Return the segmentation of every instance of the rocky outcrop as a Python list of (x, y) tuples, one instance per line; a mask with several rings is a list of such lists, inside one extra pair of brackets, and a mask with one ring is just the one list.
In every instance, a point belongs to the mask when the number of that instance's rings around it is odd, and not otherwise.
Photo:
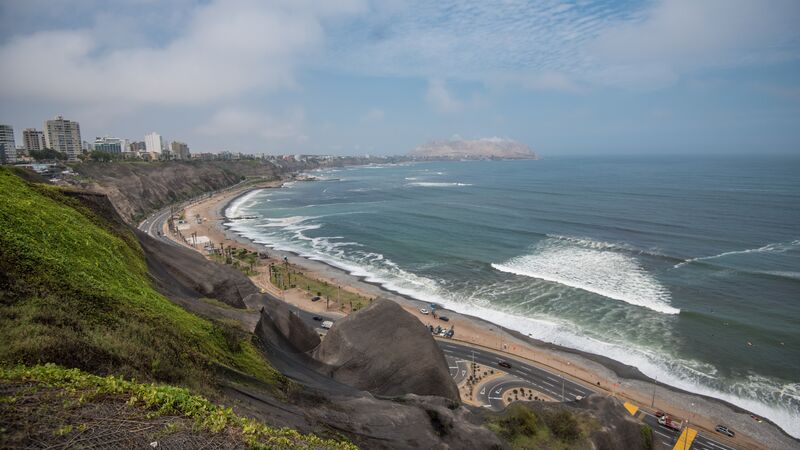
[(443, 354), (423, 324), (396, 303), (385, 299), (378, 299), (368, 307), (337, 321), (327, 334), (323, 342), (313, 353), (314, 358), (329, 367), (327, 375), (340, 382), (381, 396), (400, 396), (409, 394), (441, 396), (458, 403), (459, 399), (458, 389), (451, 377)]
[(529, 146), (512, 140), (497, 138), (486, 138), (474, 140), (462, 140), (436, 141), (421, 145), (413, 150), (410, 155), (416, 158), (429, 159), (528, 159), (537, 159), (537, 156)]
[(287, 304), (281, 301), (273, 299), (267, 294), (255, 294), (258, 298), (247, 298), (247, 304), (259, 303), (264, 305), (261, 310), (261, 317), (256, 327), (255, 334), (263, 341), (275, 342), (279, 340), (285, 340), (285, 348), (290, 351), (301, 352), (307, 352), (312, 350), (320, 344), (320, 337), (312, 328), (306, 325), (301, 318), (292, 312)]
[(218, 264), (205, 258), (197, 252), (179, 245), (168, 244), (153, 238), (142, 231), (135, 231), (145, 255), (146, 262), (155, 286), (160, 292), (169, 298), (195, 299), (203, 297), (213, 298), (236, 308), (245, 308), (244, 297), (258, 293), (259, 289), (241, 272), (229, 266)]

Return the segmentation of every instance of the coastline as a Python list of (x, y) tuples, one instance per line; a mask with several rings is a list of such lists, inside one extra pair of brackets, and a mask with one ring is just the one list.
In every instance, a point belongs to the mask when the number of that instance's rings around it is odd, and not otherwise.
[[(694, 425), (711, 431), (717, 423), (724, 423), (740, 432), (734, 444), (741, 446), (765, 448), (800, 448), (799, 443), (779, 427), (769, 422), (760, 424), (751, 419), (747, 411), (724, 400), (687, 391), (654, 381), (634, 367), (606, 357), (534, 339), (514, 330), (503, 327), (481, 318), (444, 308), (457, 332), (455, 339), (462, 343), (488, 349), (530, 362), (559, 372), (598, 391), (628, 400), (647, 409), (654, 403), (654, 409), (662, 409), (678, 417), (685, 417)], [(207, 229), (215, 228), (227, 245), (235, 244), (256, 251), (266, 251), (287, 260), (313, 277), (326, 280), (368, 297), (383, 297), (395, 301), (425, 323), (432, 323), (430, 318), (419, 314), (418, 309), (428, 303), (388, 289), (375, 282), (322, 261), (305, 257), (293, 252), (274, 249), (238, 234), (224, 224), (229, 220), (223, 215), (231, 204), (254, 190), (279, 187), (283, 181), (269, 185), (249, 186), (204, 200), (193, 206), (207, 212), (209, 217)], [(300, 298), (284, 298), (299, 308), (308, 308), (311, 303)]]

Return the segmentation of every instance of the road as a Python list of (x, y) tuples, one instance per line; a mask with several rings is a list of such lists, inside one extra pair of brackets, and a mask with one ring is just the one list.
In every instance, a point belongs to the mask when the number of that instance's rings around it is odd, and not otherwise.
[[(435, 340), (446, 356), (451, 374), (457, 383), (466, 378), (468, 363), (473, 361), (509, 374), (489, 382), (479, 394), (477, 400), (490, 408), (497, 410), (503, 410), (502, 394), (510, 390), (522, 388), (534, 389), (543, 393), (556, 400), (575, 401), (578, 396), (584, 397), (597, 392), (589, 387), (570, 380), (555, 372), (548, 371), (512, 357), (498, 354), (488, 350), (475, 348), (453, 342), (455, 341)], [(139, 225), (139, 229), (154, 237), (172, 245), (180, 246), (180, 244), (159, 233), (170, 216), (171, 211), (181, 209), (193, 202), (209, 195), (205, 194), (177, 205), (162, 209), (151, 215)], [(644, 421), (654, 430), (654, 439), (667, 448), (672, 448), (681, 433), (659, 425), (656, 417), (642, 410)], [(738, 450), (735, 448), (715, 440), (713, 436), (699, 433), (691, 445), (691, 449), (710, 450)], [(325, 330), (320, 329), (321, 320), (314, 320), (314, 316), (324, 320), (336, 321), (336, 318), (310, 313), (292, 306), (298, 315), (313, 328), (324, 334)], [(501, 359), (511, 364), (511, 368), (504, 368), (497, 364)], [(236, 184), (228, 189), (236, 188)]]

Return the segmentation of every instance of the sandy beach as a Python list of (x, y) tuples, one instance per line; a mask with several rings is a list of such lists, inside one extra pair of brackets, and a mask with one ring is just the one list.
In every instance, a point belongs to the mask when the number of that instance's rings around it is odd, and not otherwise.
[[(307, 259), (291, 253), (279, 251), (257, 244), (226, 229), (224, 211), (234, 199), (254, 189), (278, 189), (282, 181), (273, 181), (239, 188), (200, 201), (187, 207), (184, 212), (186, 221), (181, 230), (182, 236), (195, 236), (219, 246), (244, 248), (256, 252), (267, 252), (269, 259), (262, 259), (252, 280), (261, 288), (304, 310), (340, 317), (345, 314), (338, 309), (329, 309), (324, 301), (312, 302), (312, 294), (299, 289), (280, 290), (269, 282), (268, 267), (270, 263), (282, 263), (285, 257), (291, 265), (308, 277), (324, 281), (367, 298), (383, 297), (395, 301), (425, 324), (453, 326), (455, 331), (454, 340), (526, 360), (548, 370), (560, 372), (572, 380), (634, 404), (646, 411), (663, 410), (675, 417), (688, 420), (692, 427), (704, 430), (720, 441), (744, 448), (800, 448), (798, 442), (770, 423), (759, 423), (753, 420), (747, 412), (725, 402), (655, 383), (636, 369), (604, 357), (570, 349), (539, 341), (475, 317), (447, 310), (439, 311), (440, 315), (447, 315), (450, 320), (446, 323), (421, 313), (419, 308), (428, 308), (428, 304), (384, 289), (324, 263)], [(738, 431), (735, 439), (727, 439), (712, 431), (717, 424), (724, 424)], [(170, 233), (165, 224), (163, 233), (190, 247), (185, 241)], [(198, 244), (196, 250), (204, 253), (203, 246)]]

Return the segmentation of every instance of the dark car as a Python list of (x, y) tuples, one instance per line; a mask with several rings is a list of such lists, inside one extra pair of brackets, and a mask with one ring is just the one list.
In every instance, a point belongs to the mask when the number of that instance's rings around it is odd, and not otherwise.
[(315, 321), (322, 321), (323, 319), (322, 317), (318, 316), (314, 316), (313, 319)]
[(502, 367), (510, 369), (512, 367), (510, 363), (506, 361), (502, 360), (498, 360), (498, 362), (497, 364)]
[(722, 425), (717, 425), (715, 429), (718, 432), (726, 435), (730, 437), (734, 437), (735, 433), (727, 427)]
[(661, 417), (665, 415), (665, 413), (664, 412), (659, 410), (655, 412), (655, 416), (660, 418)]
[(439, 319), (446, 322), (450, 320), (449, 319), (447, 316), (439, 316)]
[(318, 296), (315, 296), (311, 298), (311, 301), (314, 302), (318, 301), (322, 298)]

